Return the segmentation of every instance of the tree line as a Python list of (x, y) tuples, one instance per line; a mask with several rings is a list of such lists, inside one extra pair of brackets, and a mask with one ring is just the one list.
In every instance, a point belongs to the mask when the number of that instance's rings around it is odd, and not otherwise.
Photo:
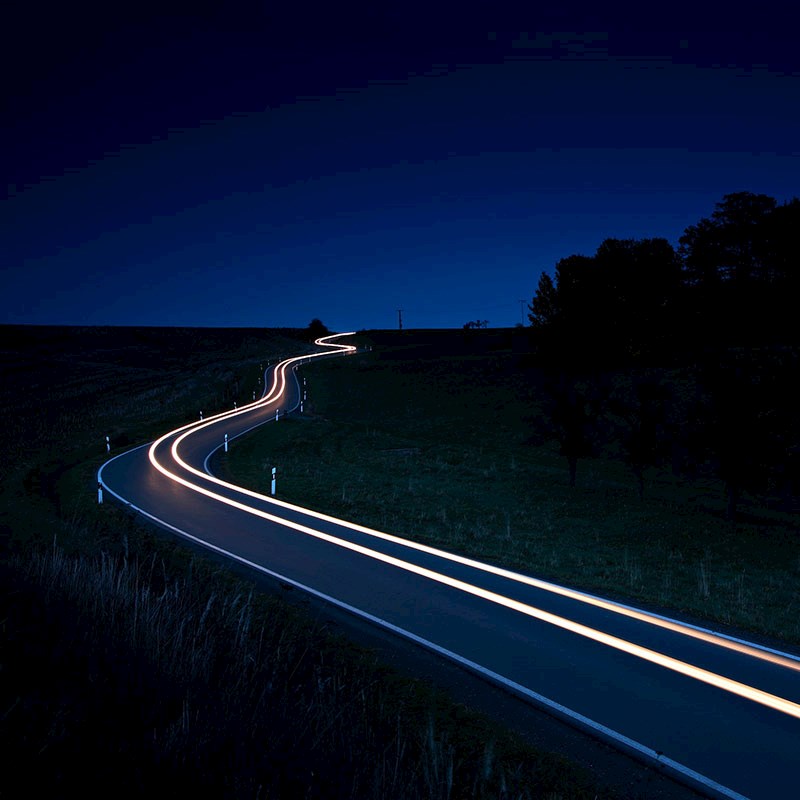
[(571, 255), (556, 262), (554, 277), (543, 272), (528, 311), (535, 362), (544, 376), (543, 412), (537, 424), (539, 438), (556, 438), (569, 467), (570, 483), (576, 484), (578, 460), (599, 451), (616, 453), (630, 465), (642, 495), (646, 469), (667, 466), (687, 477), (711, 473), (725, 482), (728, 516), (734, 518), (743, 493), (760, 498), (779, 496), (787, 509), (800, 491), (800, 395), (796, 386), (800, 356), (800, 325), (796, 305), (800, 296), (800, 199), (779, 204), (767, 195), (740, 192), (726, 195), (711, 215), (686, 229), (676, 249), (663, 238), (633, 240), (605, 239), (593, 256)]
[(636, 361), (645, 357), (718, 346), (785, 345), (798, 342), (800, 331), (796, 306), (800, 292), (800, 198), (779, 205), (770, 196), (742, 192), (726, 195), (710, 216), (685, 229), (677, 250), (664, 238), (634, 240), (605, 239), (593, 256), (572, 255), (557, 261), (554, 278), (543, 272), (529, 310), (529, 319), (550, 350), (558, 349), (573, 358), (601, 356), (604, 361)]

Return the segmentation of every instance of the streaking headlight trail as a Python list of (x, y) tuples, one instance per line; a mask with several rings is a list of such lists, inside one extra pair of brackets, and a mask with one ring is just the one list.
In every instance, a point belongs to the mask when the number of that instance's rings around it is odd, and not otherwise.
[(800, 657), (787, 652), (437, 548), (293, 504), (225, 481), (211, 473), (210, 458), (226, 443), (297, 408), (306, 398), (295, 369), (314, 359), (358, 352), (342, 340), (351, 334), (335, 334), (317, 339), (319, 352), (286, 358), (265, 372), (265, 389), (258, 400), (176, 428), (154, 442), (110, 458), (98, 471), (98, 484), (133, 510), (174, 533), (420, 645), (542, 709), (710, 795), (735, 800), (793, 796), (796, 780), (796, 755), (800, 750)]
[[(366, 547), (250, 506), (245, 502), (232, 499), (207, 488), (208, 484), (216, 485), (257, 500), (328, 522), (333, 522), (356, 531), (522, 583), (557, 594), (724, 648), (729, 649), (800, 672), (800, 661), (777, 652), (584, 593), (487, 564), (303, 508), (242, 488), (196, 469), (181, 459), (179, 447), (192, 434), (225, 419), (244, 414), (256, 408), (279, 402), (286, 391), (286, 371), (302, 362), (327, 353), (287, 358), (275, 367), (272, 387), (262, 398), (235, 411), (223, 412), (201, 423), (192, 423), (165, 434), (150, 446), (149, 457), (152, 465), (165, 477), (191, 490), (255, 516), (408, 571), (548, 623), (781, 712), (800, 719), (800, 705), (756, 688), (514, 599)], [(155, 454), (162, 442), (177, 435), (169, 450), (176, 464), (203, 482), (197, 483), (180, 476), (163, 465)], [(353, 352), (355, 347), (335, 343), (330, 340), (351, 334), (338, 334), (318, 339), (316, 344), (344, 352)]]

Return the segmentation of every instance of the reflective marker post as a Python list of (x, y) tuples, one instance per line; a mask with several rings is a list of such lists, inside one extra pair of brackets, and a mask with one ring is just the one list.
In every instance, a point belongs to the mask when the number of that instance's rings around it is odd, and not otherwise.
[(106, 444), (107, 452), (110, 452), (110, 439), (108, 435), (104, 438), (106, 438)]
[(200, 421), (203, 421), (203, 413), (201, 409), (200, 414)]
[(274, 466), (272, 469), (271, 491), (271, 495), (275, 497), (276, 491), (276, 469)]
[(228, 436), (227, 432), (224, 436), (224, 450), (227, 454), (228, 450)]
[(98, 481), (98, 504), (102, 504), (103, 502), (103, 496), (102, 485), (100, 481)]
[(279, 418), (279, 411), (276, 407), (275, 416), (275, 421), (277, 422)]

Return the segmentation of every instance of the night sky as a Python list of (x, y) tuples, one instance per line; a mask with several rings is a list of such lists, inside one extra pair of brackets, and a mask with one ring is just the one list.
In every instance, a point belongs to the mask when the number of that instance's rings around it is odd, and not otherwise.
[(791, 13), (703, 19), (604, 18), (597, 10), (562, 18), (551, 12), (504, 19), (490, 11), (431, 12), (431, 4), (342, 14), (335, 4), (295, 4), (294, 12), (270, 3), (194, 3), (188, 11), (156, 4), (82, 15), (75, 7), (22, 4), (3, 20), (4, 168), (8, 190), (0, 217), (2, 272), (0, 323), (301, 327), (317, 316), (333, 330), (396, 327), (399, 308), (406, 327), (460, 327), (469, 320), (486, 319), (492, 327), (519, 324), (542, 271), (573, 252), (591, 255), (604, 238), (666, 237), (673, 243), (730, 191), (762, 192), (783, 201), (800, 195), (800, 50)]

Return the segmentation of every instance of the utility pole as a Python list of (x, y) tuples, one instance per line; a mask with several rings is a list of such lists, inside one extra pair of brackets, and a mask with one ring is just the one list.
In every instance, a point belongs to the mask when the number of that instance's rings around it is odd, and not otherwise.
[(402, 309), (398, 309), (398, 316), (399, 330), (401, 331), (403, 330), (402, 315)]

